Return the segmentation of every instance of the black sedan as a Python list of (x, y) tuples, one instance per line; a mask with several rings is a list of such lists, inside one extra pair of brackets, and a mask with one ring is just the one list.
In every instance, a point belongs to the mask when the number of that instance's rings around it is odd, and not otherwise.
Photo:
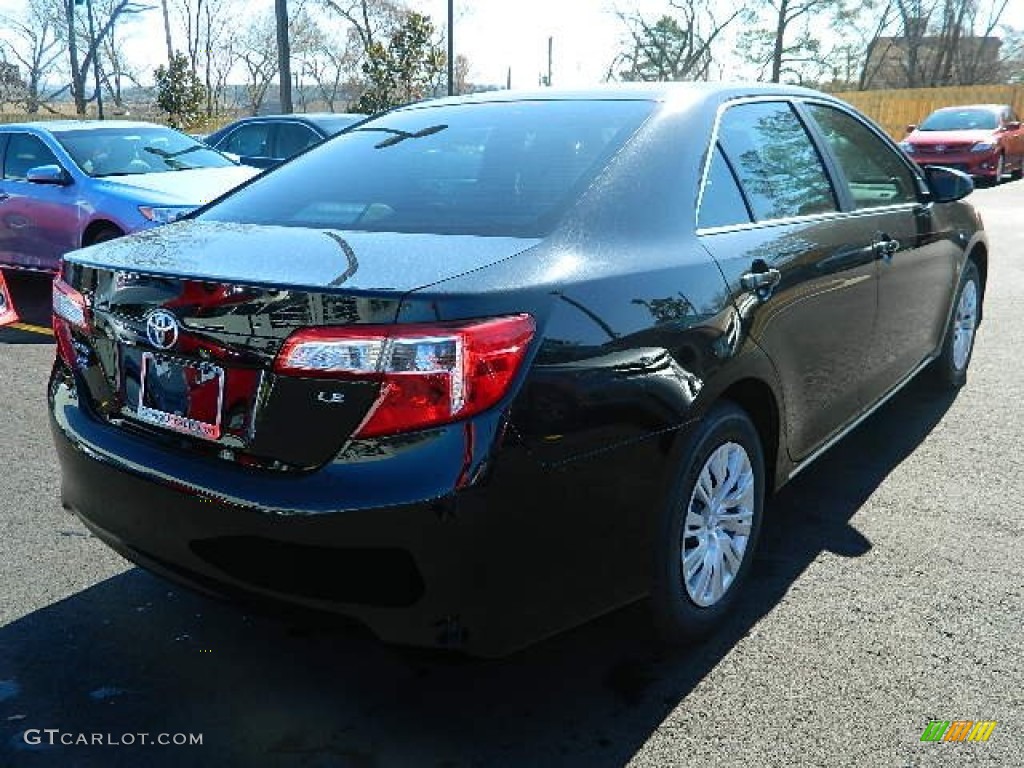
[(222, 152), (237, 156), (242, 164), (260, 168), (269, 168), (332, 136), (365, 118), (365, 115), (353, 113), (307, 113), (248, 117), (235, 121), (202, 139), (208, 145)]
[(63, 500), (102, 540), (134, 562), (198, 590), (353, 615), (387, 641), (500, 654), (645, 597), (655, 626), (672, 642), (706, 633), (740, 600), (762, 526), (765, 497), (800, 472), (920, 371), (953, 388), (964, 384), (982, 308), (989, 250), (979, 217), (962, 198), (973, 189), (968, 176), (941, 168), (919, 169), (874, 125), (838, 99), (795, 87), (688, 85), (619, 87), (589, 92), (494, 93), (413, 105), (373, 119), (252, 182), (185, 221), (70, 254), (53, 291), (58, 353), (48, 391), (53, 430), (63, 475)]

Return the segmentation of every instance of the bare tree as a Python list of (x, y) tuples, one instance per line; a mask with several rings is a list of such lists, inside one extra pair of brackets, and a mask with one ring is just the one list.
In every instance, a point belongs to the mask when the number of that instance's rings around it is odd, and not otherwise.
[[(276, 18), (272, 12), (254, 19), (237, 40), (237, 55), (246, 73), (246, 109), (252, 114), (258, 114), (266, 99), (268, 91), (278, 75), (278, 58)], [(289, 34), (292, 51), (298, 56), (304, 56), (316, 38), (317, 30), (316, 22), (303, 8), (289, 19)]]
[(344, 108), (357, 88), (356, 83), (360, 74), (358, 66), (361, 55), (356, 39), (351, 35), (340, 36), (322, 31), (314, 41), (308, 54), (301, 59), (301, 71), (304, 77), (310, 78), (317, 98), (325, 103), (328, 110), (334, 112)]
[(266, 97), (267, 92), (277, 73), (276, 25), (273, 17), (264, 15), (252, 21), (242, 34), (238, 42), (238, 54), (247, 76), (245, 87), (246, 91), (246, 109), (253, 115), (258, 114)]
[(181, 29), (186, 41), (186, 50), (191, 70), (202, 79), (207, 94), (206, 113), (209, 118), (220, 108), (227, 74), (233, 67), (236, 60), (233, 55), (237, 24), (237, 13), (242, 9), (232, 0), (174, 0)]
[[(87, 81), (95, 60), (102, 56), (101, 46), (117, 24), (126, 17), (146, 12), (154, 7), (130, 0), (115, 0), (108, 6), (94, 8), (95, 17), (95, 37), (91, 36), (85, 13), (76, 9), (75, 0), (47, 0), (47, 4), (54, 9), (54, 15), (59, 21), (63, 41), (66, 45), (71, 81), (61, 92), (70, 88), (74, 99), (76, 114), (85, 116), (87, 104), (96, 98), (95, 88), (90, 96)], [(79, 56), (84, 49), (84, 56)]]
[(382, 43), (403, 23), (405, 11), (399, 4), (388, 0), (320, 0), (325, 7), (349, 24), (349, 34), (354, 36), (363, 55), (367, 56), (375, 44)]
[(53, 4), (47, 0), (30, 0), (21, 15), (2, 15), (0, 21), (10, 34), (7, 41), (7, 49), (24, 72), (24, 87), (18, 95), (28, 114), (35, 114), (52, 97), (44, 92), (44, 85), (57, 66), (63, 50), (61, 35), (60, 20), (54, 12)]
[(727, 28), (743, 15), (743, 9), (736, 8), (726, 11), (720, 18), (706, 0), (673, 0), (669, 3), (675, 13), (662, 16), (653, 21), (636, 12), (617, 12), (626, 30), (627, 38), (622, 49), (609, 67), (608, 79), (653, 81), (704, 80), (709, 78), (713, 59), (712, 47)]
[(467, 56), (461, 54), (455, 55), (454, 66), (454, 95), (460, 95), (469, 93), (472, 87), (469, 82), (470, 70), (470, 62)]

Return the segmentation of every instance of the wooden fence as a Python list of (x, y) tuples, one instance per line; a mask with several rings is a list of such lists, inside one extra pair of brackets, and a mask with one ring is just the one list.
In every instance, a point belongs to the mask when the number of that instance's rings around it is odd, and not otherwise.
[(899, 140), (903, 138), (907, 124), (917, 124), (932, 111), (942, 107), (972, 104), (1011, 104), (1018, 115), (1024, 114), (1024, 85), (986, 85), (976, 86), (889, 90), (834, 93), (836, 97), (843, 99), (878, 122), (893, 138)]

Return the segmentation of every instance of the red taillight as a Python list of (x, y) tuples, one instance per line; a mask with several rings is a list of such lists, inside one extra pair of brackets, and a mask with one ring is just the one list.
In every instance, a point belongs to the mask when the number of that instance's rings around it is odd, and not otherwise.
[(71, 333), (72, 326), (87, 333), (91, 330), (91, 318), (88, 303), (83, 295), (58, 276), (52, 283), (52, 322), (56, 340), (58, 354), (67, 364), (74, 364), (77, 357), (74, 352)]
[(62, 319), (84, 331), (88, 331), (90, 327), (90, 312), (88, 304), (84, 296), (78, 291), (65, 282), (60, 276), (53, 280), (52, 293), (52, 305), (54, 317)]
[(459, 323), (428, 325), (359, 326), (348, 328), (320, 328), (300, 330), (287, 339), (275, 362), (275, 372), (290, 375), (381, 381), (381, 394), (355, 436), (367, 437), (411, 431), (467, 418), (494, 405), (505, 395), (521, 363), (536, 326), (528, 314)]

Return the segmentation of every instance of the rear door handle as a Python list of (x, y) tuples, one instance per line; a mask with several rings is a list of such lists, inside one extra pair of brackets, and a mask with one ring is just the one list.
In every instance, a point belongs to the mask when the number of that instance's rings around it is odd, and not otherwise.
[(873, 248), (877, 256), (886, 261), (890, 261), (895, 253), (897, 253), (900, 247), (900, 242), (888, 236), (883, 234), (873, 242)]
[(753, 271), (745, 273), (741, 276), (741, 284), (746, 290), (758, 292), (759, 294), (763, 292), (769, 292), (777, 286), (781, 280), (781, 272), (775, 268), (770, 268), (760, 271)]
[(0, 202), (4, 202), (5, 201), (11, 197), (10, 194), (4, 192), (0, 192)]

